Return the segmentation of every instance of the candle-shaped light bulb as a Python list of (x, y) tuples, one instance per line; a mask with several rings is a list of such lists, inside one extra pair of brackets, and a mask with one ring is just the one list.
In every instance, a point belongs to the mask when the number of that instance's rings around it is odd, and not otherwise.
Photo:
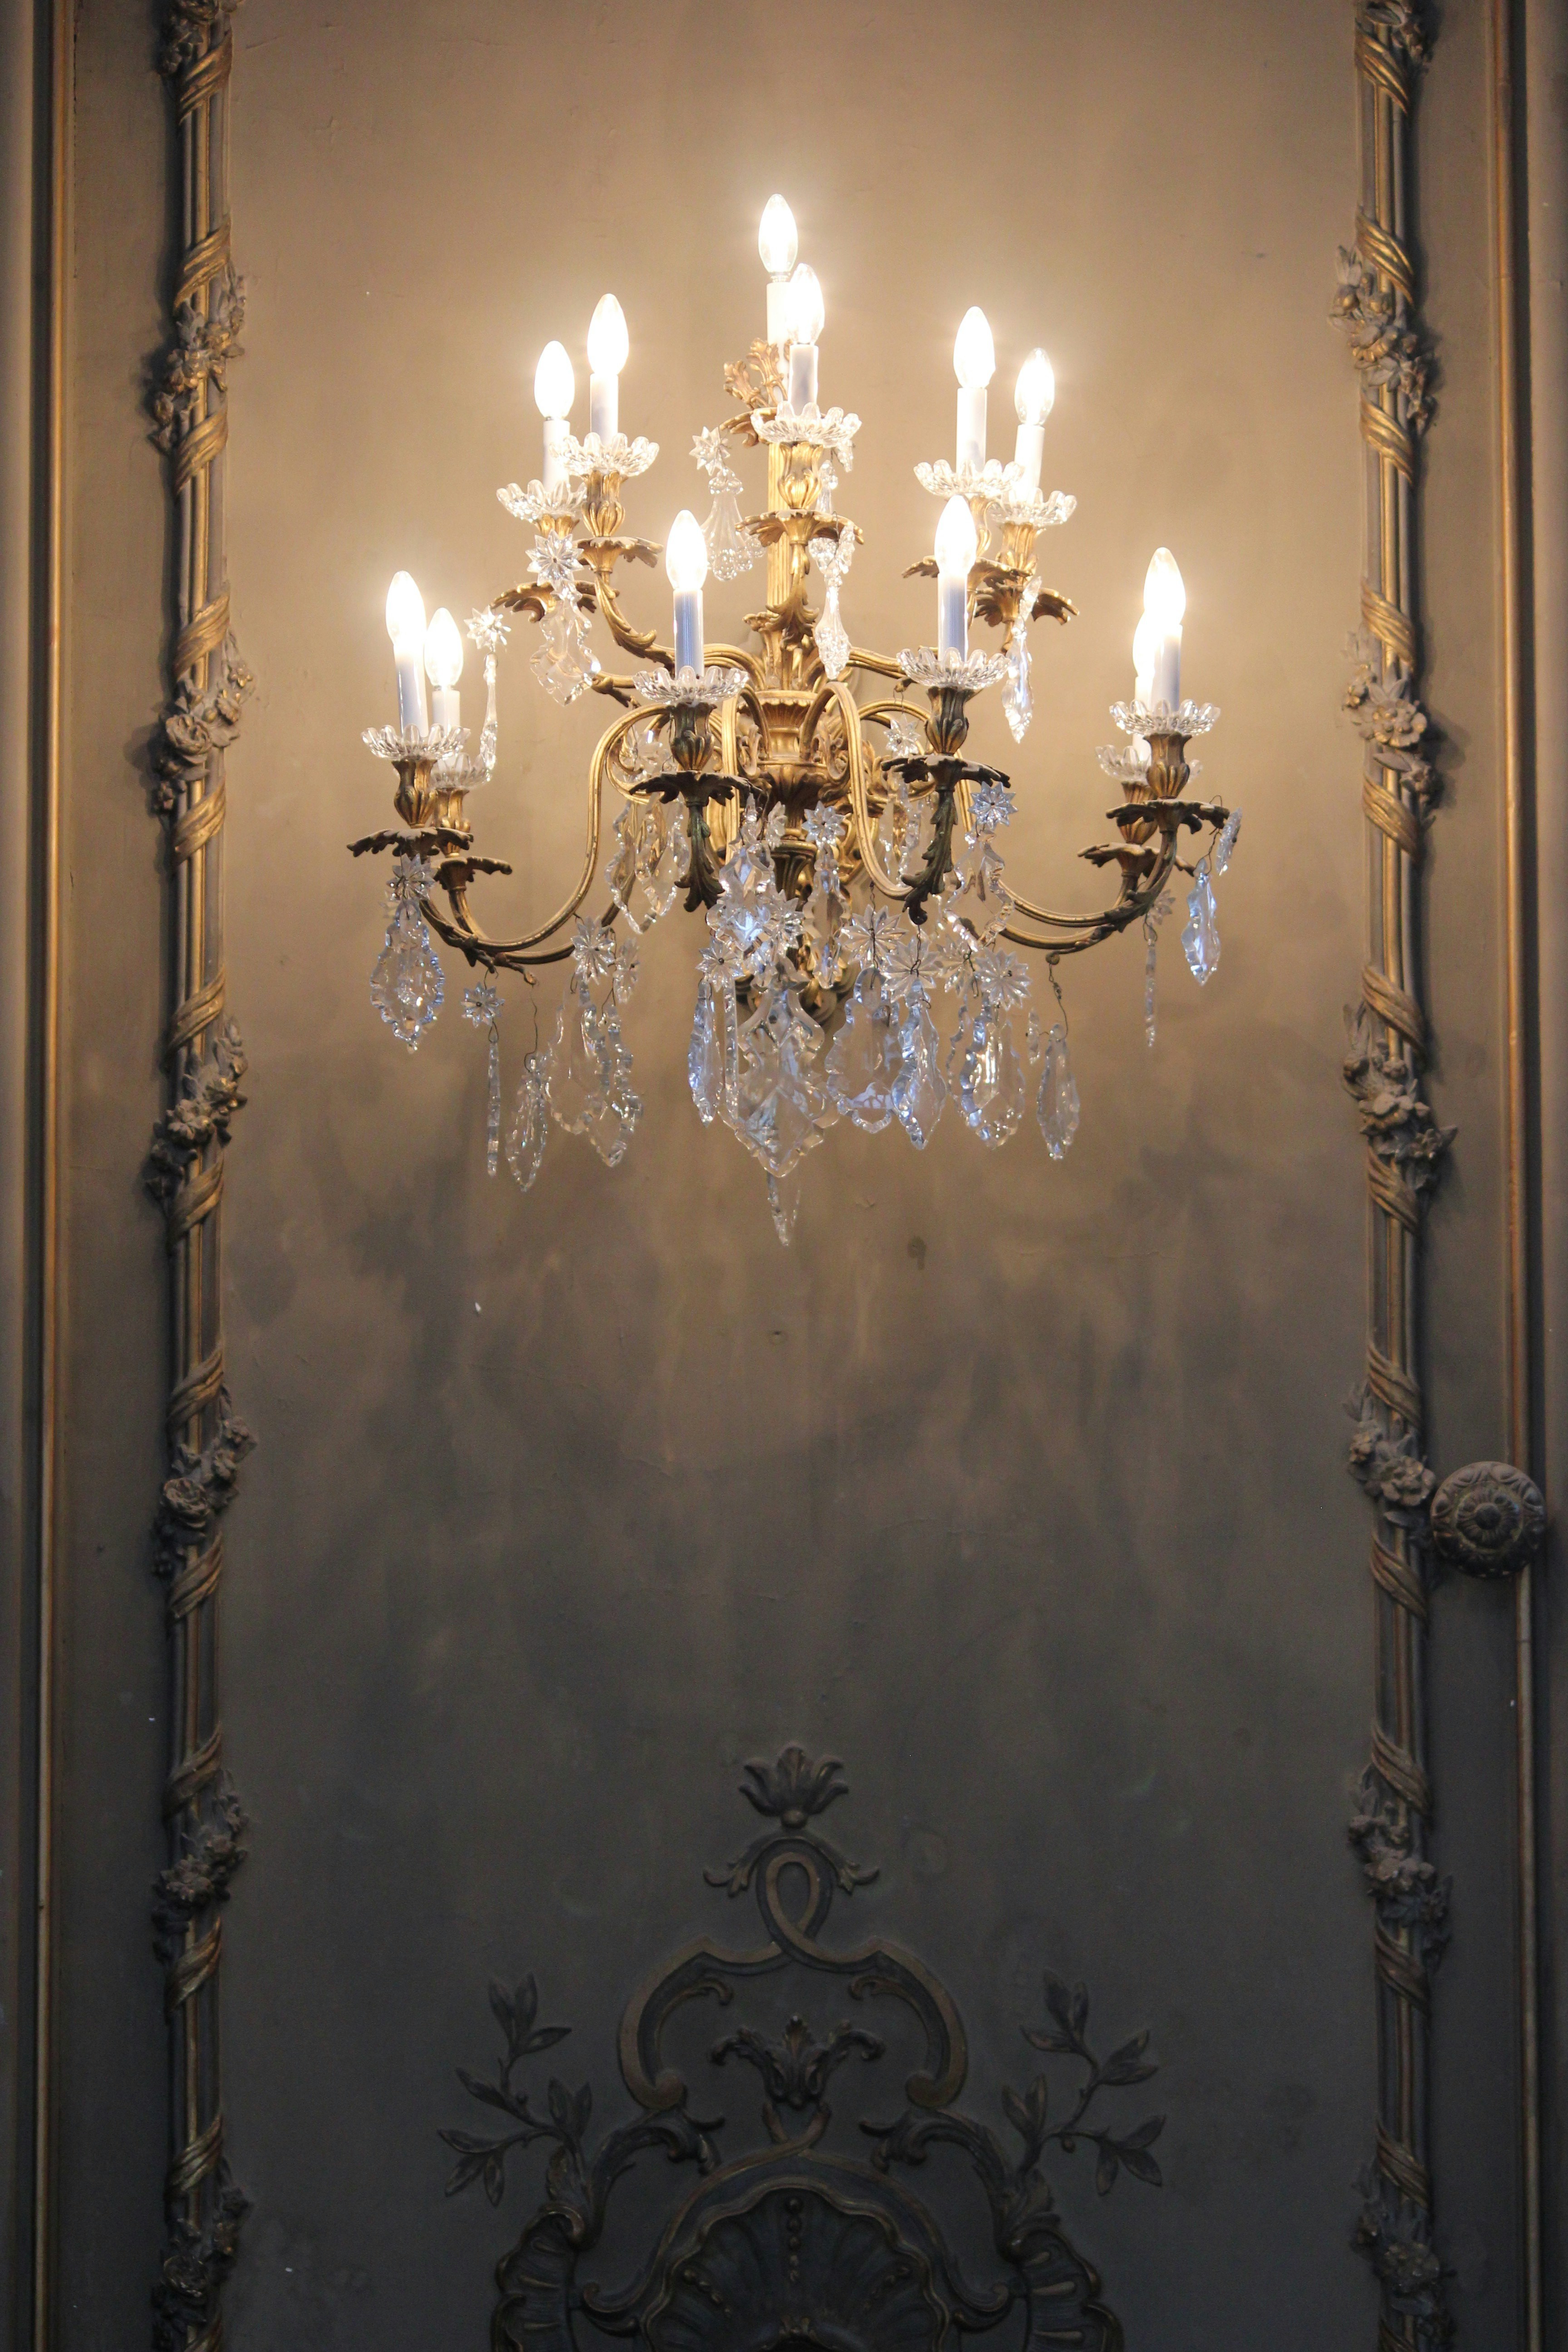
[(820, 286), (815, 272), (807, 264), (798, 264), (787, 283), (789, 335), (791, 343), (789, 404), (796, 414), (818, 402), (818, 358), (816, 347), (825, 325), (825, 307)]
[(1181, 698), (1180, 683), (1183, 624), (1185, 604), (1184, 586), (1175, 559), (1167, 548), (1157, 549), (1147, 571), (1144, 593), (1144, 613), (1153, 630), (1150, 708), (1178, 709)]
[(675, 669), (690, 668), (700, 676), (704, 667), (702, 590), (709, 568), (708, 549), (701, 527), (690, 509), (682, 509), (670, 528), (666, 548), (666, 571), (674, 592)]
[(994, 338), (983, 310), (972, 305), (962, 320), (954, 343), (953, 362), (959, 386), (957, 407), (956, 464), (958, 471), (984, 468), (986, 452), (987, 387), (995, 369)]
[(424, 667), (432, 688), (431, 704), (432, 722), (436, 727), (456, 729), (460, 725), (460, 699), (458, 688), (463, 667), (463, 647), (458, 629), (448, 609), (441, 607), (432, 615), (424, 642)]
[(618, 429), (618, 376), (627, 362), (629, 342), (626, 320), (620, 304), (612, 292), (601, 297), (591, 320), (587, 339), (587, 354), (591, 372), (589, 428), (605, 445), (616, 436)]
[(962, 660), (967, 654), (967, 599), (969, 573), (978, 555), (978, 534), (969, 505), (963, 498), (955, 494), (946, 501), (935, 531), (934, 552), (938, 568), (938, 653), (944, 656), (951, 650)]
[(1045, 425), (1055, 402), (1055, 375), (1046, 352), (1037, 347), (1028, 354), (1020, 370), (1015, 389), (1015, 407), (1018, 424), (1015, 457), (1025, 488), (1037, 491), (1040, 484)]
[(770, 278), (767, 299), (767, 340), (771, 345), (781, 346), (790, 340), (787, 287), (788, 275), (795, 266), (798, 250), (798, 235), (793, 212), (782, 194), (773, 194), (763, 209), (758, 234), (758, 252)]
[(400, 728), (425, 731), (428, 726), (423, 657), (426, 631), (426, 615), (423, 599), (410, 573), (400, 570), (390, 583), (385, 609), (386, 627), (394, 647), (396, 668)]
[(534, 398), (543, 422), (543, 454), (541, 482), (547, 494), (559, 489), (565, 482), (564, 447), (570, 433), (568, 421), (574, 398), (574, 374), (570, 356), (558, 340), (547, 343), (537, 363), (534, 381)]

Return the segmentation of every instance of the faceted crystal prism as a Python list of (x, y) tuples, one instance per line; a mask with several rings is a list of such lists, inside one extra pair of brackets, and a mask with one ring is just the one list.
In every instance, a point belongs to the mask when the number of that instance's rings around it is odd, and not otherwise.
[(829, 1051), (826, 1062), (827, 1085), (834, 1103), (866, 1132), (879, 1132), (894, 1115), (894, 1088), (902, 1066), (901, 1039), (883, 978), (873, 969), (862, 969), (846, 1007), (844, 1023)]
[(740, 1028), (731, 1124), (739, 1137), (772, 1176), (782, 1178), (791, 1173), (804, 1153), (817, 1143), (835, 1115), (812, 1065), (823, 1044), (820, 1030), (802, 1010), (793, 991), (776, 980), (762, 993), (756, 1006)]
[(963, 1117), (980, 1140), (990, 1148), (999, 1148), (1014, 1134), (1024, 1114), (1026, 1087), (1024, 1068), (1013, 1045), (1011, 1023), (984, 1003), (965, 1013), (950, 1053), (949, 1070)]
[(715, 499), (703, 529), (712, 575), (724, 583), (738, 578), (756, 562), (759, 551), (758, 542), (744, 530), (741, 508), (739, 477), (714, 477)]
[(564, 708), (583, 692), (601, 666), (588, 648), (585, 634), (574, 611), (559, 603), (552, 607), (540, 626), (540, 645), (531, 662), (535, 675), (551, 697)]
[(1191, 972), (1200, 985), (1205, 984), (1216, 969), (1221, 955), (1215, 898), (1206, 859), (1199, 863), (1193, 890), (1187, 899), (1188, 920), (1182, 932), (1182, 944)]
[(688, 1057), (688, 1076), (693, 1100), (704, 1124), (710, 1124), (722, 1107), (724, 1089), (724, 1050), (718, 1000), (719, 982), (700, 980)]
[(791, 1176), (781, 1180), (770, 1172), (766, 1181), (770, 1211), (780, 1244), (787, 1248), (791, 1243), (798, 1217), (802, 1182), (800, 1172), (797, 1169)]
[(1229, 815), (1221, 833), (1213, 855), (1213, 873), (1217, 877), (1226, 875), (1236, 846), (1241, 824), (1241, 812), (1234, 809)]
[(441, 966), (432, 949), (429, 932), (416, 895), (396, 900), (381, 954), (374, 969), (371, 982), (371, 1001), (395, 1034), (412, 1051), (416, 1050), (422, 1034), (433, 1024), (443, 1002), (444, 980)]
[(506, 1140), (506, 1153), (510, 1169), (525, 1193), (537, 1177), (548, 1139), (550, 1055), (547, 1051), (530, 1053), (524, 1055), (523, 1071), (512, 1120)]
[(575, 980), (567, 986), (549, 1055), (549, 1109), (552, 1117), (566, 1134), (588, 1133), (603, 1090), (603, 1073), (599, 1049), (597, 1012), (587, 993)]
[(1079, 1097), (1072, 1072), (1065, 1026), (1059, 1022), (1053, 1026), (1046, 1044), (1045, 1065), (1037, 1097), (1037, 1117), (1052, 1160), (1059, 1161), (1071, 1144), (1079, 1125)]
[(988, 835), (969, 838), (954, 865), (950, 888), (942, 908), (950, 925), (962, 926), (980, 942), (988, 942), (997, 936), (1015, 912), (1015, 901), (1005, 884), (1003, 861)]
[(912, 1144), (922, 1150), (936, 1129), (948, 1091), (940, 1066), (941, 1041), (923, 991), (918, 980), (910, 983), (900, 1010), (901, 1062), (892, 1087), (893, 1110)]
[(1030, 680), (1031, 663), (1026, 640), (1026, 629), (1024, 616), (1021, 612), (1014, 623), (1012, 639), (1007, 656), (1009, 667), (1003, 693), (1003, 709), (1015, 742), (1022, 743), (1032, 721), (1033, 705)]

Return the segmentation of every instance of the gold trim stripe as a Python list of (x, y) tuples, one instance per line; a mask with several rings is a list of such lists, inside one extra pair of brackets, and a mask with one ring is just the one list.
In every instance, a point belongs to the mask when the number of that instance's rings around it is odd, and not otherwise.
[(220, 1580), (224, 1563), (222, 1534), (216, 1537), (207, 1551), (195, 1557), (173, 1580), (169, 1591), (167, 1608), (170, 1618), (176, 1620), (186, 1617), (214, 1592)]
[(190, 2141), (166, 2175), (166, 2193), (171, 2200), (188, 2196), (200, 2181), (214, 2170), (221, 2159), (225, 2126), (223, 2113), (218, 2109), (202, 2132)]
[(1391, 789), (1370, 773), (1363, 777), (1363, 805), (1364, 816), (1415, 863), (1420, 861), (1424, 838), (1415, 812)]
[(1431, 2180), (1427, 2169), (1408, 2147), (1393, 2137), (1380, 2122), (1377, 2128), (1377, 2157), (1380, 2171), (1414, 2201), (1429, 2210), (1431, 2199)]
[[(1372, 400), (1363, 397), (1360, 411), (1362, 436), (1379, 455), (1389, 459), (1408, 482), (1414, 483), (1415, 477), (1415, 450), (1413, 437), (1387, 411)], [(1389, 604), (1385, 610), (1392, 614), (1398, 609)]]
[(1431, 1790), (1426, 1775), (1407, 1750), (1398, 1745), (1374, 1721), (1372, 1743), (1373, 1764), (1376, 1771), (1406, 1803), (1425, 1819), (1431, 1817)]
[(184, 1238), (192, 1229), (215, 1213), (222, 1197), (225, 1161), (219, 1157), (175, 1192), (170, 1201), (167, 1216), (168, 1235), (171, 1244)]
[(172, 487), (176, 493), (216, 459), (226, 444), (228, 436), (227, 408), (221, 406), (211, 411), (200, 424), (193, 427), (176, 445), (172, 454), (171, 475)]
[(188, 249), (184, 258), (174, 300), (176, 309), (193, 301), (203, 288), (223, 272), (228, 262), (230, 252), (230, 225), (226, 215), (215, 228)]
[(1417, 1962), (1392, 1938), (1380, 1924), (1375, 1930), (1374, 1955), (1379, 1976), (1384, 1983), (1424, 2011), (1430, 2010), (1430, 1993), (1426, 1973)]
[(1371, 583), (1363, 579), (1361, 590), (1362, 614), (1368, 628), (1383, 646), (1390, 658), (1413, 670), (1416, 665), (1417, 647), (1414, 624), (1400, 608), (1384, 596)]
[(181, 1438), (190, 1421), (216, 1401), (221, 1389), (225, 1366), (221, 1349), (212, 1353), (178, 1381), (172, 1389), (166, 1409), (166, 1422), (171, 1437)]
[(176, 638), (170, 664), (176, 677), (182, 677), (195, 668), (198, 663), (222, 645), (229, 629), (229, 597), (226, 591), (196, 612)]
[(1358, 26), (1355, 47), (1356, 63), (1363, 75), (1378, 89), (1384, 92), (1402, 112), (1409, 114), (1411, 95), (1408, 80), (1395, 58), (1366, 28)]
[(201, 1790), (217, 1780), (221, 1768), (222, 1723), (216, 1725), (206, 1738), (186, 1755), (166, 1780), (163, 1796), (163, 1811), (169, 1817), (191, 1804)]
[(1356, 247), (1363, 258), (1370, 263), (1407, 299), (1413, 299), (1415, 293), (1414, 266), (1406, 249), (1392, 232), (1384, 228), (1362, 209), (1357, 217)]
[[(222, 1922), (220, 1914), (205, 1936), (181, 1952), (169, 1967), (165, 1981), (166, 2006), (171, 2013), (189, 2001), (200, 1988), (214, 1976), (220, 1961), (222, 1948)], [(216, 2137), (221, 2143), (221, 2126)]]
[(182, 121), (216, 93), (229, 80), (233, 60), (232, 34), (226, 33), (221, 41), (195, 64), (176, 84), (176, 115)]
[(1428, 1610), (1426, 1592), (1413, 1567), (1374, 1538), (1372, 1547), (1372, 1572), (1378, 1584), (1423, 1624), (1426, 1622)]
[(174, 864), (185, 863), (221, 829), (226, 816), (226, 797), (224, 779), (220, 773), (201, 799), (191, 803), (175, 826), (172, 836), (171, 854)]
[(226, 971), (221, 966), (208, 981), (181, 1003), (170, 1025), (164, 1046), (165, 1059), (172, 1059), (216, 1020), (225, 1003), (226, 987)]
[(1364, 1001), (1379, 1018), (1406, 1039), (1419, 1054), (1426, 1048), (1426, 1026), (1425, 1016), (1417, 1002), (1375, 966), (1368, 962), (1362, 971), (1362, 990)]

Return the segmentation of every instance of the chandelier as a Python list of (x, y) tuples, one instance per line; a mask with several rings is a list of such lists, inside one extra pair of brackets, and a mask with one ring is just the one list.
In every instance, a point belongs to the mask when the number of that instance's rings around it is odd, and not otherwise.
[[(374, 1004), (411, 1051), (441, 1009), (445, 982), (432, 932), (478, 973), (462, 1008), (489, 1045), (487, 1169), (496, 1174), (502, 1147), (499, 974), (567, 965), (560, 1010), (525, 1054), (504, 1152), (524, 1191), (537, 1176), (552, 1127), (586, 1138), (608, 1166), (623, 1157), (642, 1111), (622, 1026), (643, 934), (679, 904), (700, 923), (688, 1078), (700, 1118), (726, 1125), (760, 1163), (780, 1240), (793, 1233), (802, 1161), (841, 1117), (871, 1132), (895, 1126), (923, 1149), (948, 1104), (983, 1145), (999, 1149), (1025, 1123), (1031, 1093), (1049, 1157), (1060, 1160), (1080, 1122), (1058, 967), (1064, 959), (1142, 927), (1146, 1039), (1153, 1045), (1156, 940), (1178, 874), (1190, 883), (1182, 943), (1194, 979), (1205, 983), (1219, 961), (1214, 885), (1229, 863), (1240, 814), (1192, 797), (1186, 748), (1219, 714), (1181, 696), (1184, 583), (1168, 550), (1154, 553), (1133, 648), (1135, 693), (1110, 711), (1124, 740), (1098, 753), (1119, 800), (1107, 814), (1116, 837), (1080, 853), (1116, 889), (1101, 908), (1063, 914), (1016, 888), (999, 846), (1014, 806), (1009, 776), (965, 756), (971, 702), (996, 687), (1015, 741), (1032, 721), (1029, 627), (1076, 612), (1037, 572), (1038, 535), (1068, 520), (1077, 500), (1039, 485), (1055, 378), (1043, 351), (1031, 352), (1017, 374), (1016, 452), (1008, 463), (987, 455), (987, 392), (996, 362), (984, 314), (972, 308), (958, 329), (955, 458), (916, 465), (919, 486), (941, 503), (932, 552), (905, 574), (935, 580), (937, 642), (889, 656), (853, 644), (840, 604), (861, 532), (834, 504), (861, 420), (818, 399), (824, 301), (783, 197), (773, 196), (760, 224), (768, 330), (723, 376), (733, 412), (691, 445), (710, 498), (706, 521), (678, 513), (662, 553), (673, 597), (672, 643), (634, 625), (620, 602), (620, 567), (656, 563), (660, 549), (623, 532), (625, 488), (654, 465), (658, 446), (619, 429), (619, 380), (630, 349), (621, 305), (606, 294), (589, 325), (588, 432), (573, 433), (574, 366), (559, 341), (541, 355), (533, 389), (543, 423), (541, 476), (497, 497), (533, 533), (526, 579), (473, 614), (467, 635), (482, 658), (488, 705), (475, 750), (459, 714), (463, 638), (447, 609), (430, 619), (408, 573), (393, 580), (385, 613), (397, 667), (398, 720), (363, 738), (395, 770), (397, 825), (352, 844), (353, 854), (392, 853), (388, 933), (371, 983)], [(497, 657), (520, 617), (538, 625), (535, 677), (563, 706), (591, 691), (619, 708), (587, 764), (586, 856), (574, 887), (545, 923), (511, 939), (490, 937), (469, 910), (475, 882), (512, 869), (479, 851), (469, 797), (493, 777), (498, 757)], [(734, 579), (765, 562), (766, 604), (747, 617), (750, 648), (705, 638), (703, 583)], [(767, 509), (746, 519), (732, 455), (765, 452)], [(630, 667), (605, 668), (589, 639), (596, 620)], [(617, 813), (600, 878), (601, 832), (606, 794)], [(1042, 957), (1049, 997), (1041, 1014), (1029, 955)], [(997, 650), (971, 647), (973, 624), (996, 632)]]

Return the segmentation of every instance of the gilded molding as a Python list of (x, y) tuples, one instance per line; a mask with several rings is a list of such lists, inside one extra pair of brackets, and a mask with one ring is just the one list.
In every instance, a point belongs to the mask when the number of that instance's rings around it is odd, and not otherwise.
[(1434, 1798), (1426, 1752), (1425, 1641), (1433, 1558), (1476, 1576), (1507, 1577), (1529, 1564), (1544, 1528), (1544, 1504), (1527, 1475), (1502, 1464), (1473, 1464), (1440, 1483), (1426, 1456), (1418, 1353), (1420, 1246), (1426, 1212), (1456, 1131), (1440, 1126), (1421, 1091), (1427, 1037), (1415, 947), (1424, 841), (1438, 791), (1433, 728), (1420, 694), (1422, 654), (1412, 554), (1421, 483), (1420, 444), (1433, 415), (1432, 362), (1406, 223), (1412, 194), (1411, 120), (1429, 39), (1417, 0), (1361, 0), (1354, 25), (1361, 91), (1362, 195), (1353, 246), (1341, 250), (1333, 316), (1345, 331), (1359, 378), (1367, 551), (1344, 705), (1363, 741), (1363, 806), (1367, 826), (1369, 938), (1343, 1072), (1365, 1137), (1370, 1231), (1367, 1359), (1364, 1378), (1353, 1397), (1350, 1466), (1375, 1513), (1370, 1557), (1375, 1615), (1373, 1749), (1350, 1830), (1373, 1906), (1380, 2062), (1373, 2153), (1358, 2184), (1363, 2200), (1356, 2237), (1381, 2284), (1380, 2352), (1435, 2352), (1453, 2336), (1445, 2267), (1435, 2242), (1426, 2109), (1432, 1978), (1447, 1939), (1450, 1890), (1427, 1854)]
[(153, 1528), (153, 1564), (164, 1584), (171, 1650), (173, 1751), (163, 1798), (171, 1855), (154, 1887), (153, 1919), (170, 2029), (171, 2151), (165, 2187), (167, 2231), (153, 2300), (156, 2352), (216, 2352), (223, 2340), (222, 2288), (235, 2260), (247, 2200), (227, 2174), (216, 2029), (223, 1905), (244, 1854), (245, 1813), (223, 1768), (217, 1670), (224, 1517), (252, 1437), (233, 1412), (225, 1383), (220, 1224), (226, 1156), (247, 1063), (238, 1032), (226, 1010), (221, 847), (226, 809), (224, 761), (253, 682), (230, 634), (224, 503), (228, 371), (244, 318), (243, 289), (232, 268), (226, 194), (232, 0), (174, 0), (165, 16), (159, 63), (174, 100), (183, 232), (167, 341), (149, 392), (155, 442), (167, 457), (177, 572), (167, 700), (153, 747), (153, 807), (168, 824), (174, 1005), (163, 1044), (171, 1097), (153, 1130), (146, 1181), (164, 1211), (172, 1283), (172, 1383), (166, 1412), (169, 1465)]
[(1448, 1892), (1426, 1853), (1433, 1806), (1423, 1727), (1428, 1510), (1436, 1481), (1425, 1455), (1417, 1348), (1419, 1244), (1424, 1215), (1453, 1132), (1440, 1128), (1419, 1089), (1426, 1037), (1415, 950), (1415, 916), (1424, 838), (1436, 789), (1430, 722), (1420, 700), (1420, 645), (1413, 572), (1413, 512), (1419, 495), (1421, 439), (1433, 415), (1429, 352), (1405, 226), (1412, 173), (1409, 133), (1418, 75), (1428, 55), (1424, 17), (1412, 0), (1362, 0), (1354, 20), (1361, 109), (1362, 192), (1353, 246), (1341, 250), (1333, 316), (1345, 331), (1359, 378), (1366, 531), (1361, 614), (1343, 702), (1363, 740), (1363, 801), (1368, 852), (1369, 940), (1344, 1072), (1366, 1141), (1370, 1230), (1367, 1356), (1349, 1464), (1374, 1510), (1371, 1560), (1375, 1624), (1373, 1748), (1351, 1832), (1374, 1909), (1379, 2057), (1374, 2150), (1359, 2183), (1363, 2200), (1356, 2238), (1381, 2286), (1380, 2352), (1434, 2352), (1451, 2334), (1444, 2266), (1433, 2244), (1426, 2088), (1431, 1979), (1447, 1934)]

